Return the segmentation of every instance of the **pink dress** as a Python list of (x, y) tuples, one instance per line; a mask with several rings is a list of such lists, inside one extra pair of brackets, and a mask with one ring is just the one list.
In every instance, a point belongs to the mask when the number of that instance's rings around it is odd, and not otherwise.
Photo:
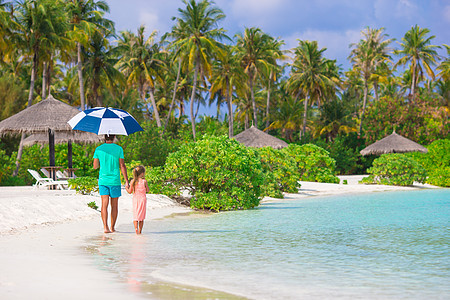
[(136, 183), (135, 188), (132, 199), (133, 203), (133, 220), (136, 221), (142, 221), (145, 219), (146, 215), (147, 198), (146, 197), (146, 185), (145, 187), (146, 180), (142, 179), (138, 179), (140, 180)]

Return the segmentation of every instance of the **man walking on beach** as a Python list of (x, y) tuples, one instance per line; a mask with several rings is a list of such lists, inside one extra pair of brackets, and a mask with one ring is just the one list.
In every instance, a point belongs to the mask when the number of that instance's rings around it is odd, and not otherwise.
[[(129, 182), (127, 174), (127, 170), (124, 161), (124, 157), (123, 148), (113, 142), (115, 137), (114, 135), (105, 135), (105, 143), (95, 148), (93, 165), (94, 169), (100, 168), (98, 184), (102, 202), (101, 215), (105, 233), (110, 233), (115, 231), (115, 225), (118, 214), (118, 199), (121, 195), (121, 188), (120, 173), (121, 171), (125, 181), (126, 188), (129, 186)], [(111, 231), (108, 226), (108, 207), (111, 200)]]

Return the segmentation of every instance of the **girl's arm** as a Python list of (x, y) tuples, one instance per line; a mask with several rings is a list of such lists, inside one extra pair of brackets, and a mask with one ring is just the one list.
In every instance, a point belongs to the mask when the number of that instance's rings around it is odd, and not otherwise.
[(125, 185), (125, 187), (126, 191), (130, 194), (133, 193), (133, 185), (134, 179), (132, 179), (130, 183), (127, 185)]
[(147, 180), (145, 180), (146, 193), (149, 193), (149, 189)]

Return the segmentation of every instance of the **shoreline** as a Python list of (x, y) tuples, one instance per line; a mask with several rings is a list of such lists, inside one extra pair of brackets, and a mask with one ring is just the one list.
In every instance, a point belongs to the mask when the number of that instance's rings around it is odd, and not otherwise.
[[(112, 299), (140, 299), (144, 296), (151, 299), (170, 299), (170, 293), (178, 293), (185, 287), (176, 284), (160, 282), (157, 286), (149, 284), (141, 294), (130, 291), (130, 286), (115, 274), (99, 268), (88, 255), (80, 255), (88, 237), (93, 235), (111, 237), (121, 234), (120, 229), (125, 226), (131, 226), (131, 196), (124, 192), (119, 200), (119, 216), (117, 222), (118, 233), (103, 234), (100, 213), (88, 207), (87, 202), (95, 201), (100, 207), (100, 198), (96, 196), (77, 195), (74, 191), (54, 191), (34, 189), (30, 187), (0, 187), (0, 262), (2, 269), (0, 276), (0, 299), (19, 299), (38, 298), (54, 299), (62, 297), (91, 299), (101, 297), (108, 297)], [(384, 191), (395, 191), (414, 190), (435, 187), (427, 185), (415, 185), (411, 187), (405, 187), (370, 185), (357, 185), (362, 176), (340, 176), (341, 180), (347, 179), (348, 185), (310, 182), (301, 182), (302, 186), (298, 194), (286, 194), (284, 199), (263, 198), (262, 202), (286, 201), (303, 198)], [(177, 214), (190, 213), (194, 211), (183, 206), (162, 195), (148, 195), (148, 204), (147, 219), (154, 220)], [(188, 291), (212, 297), (240, 298), (240, 296), (198, 288)]]

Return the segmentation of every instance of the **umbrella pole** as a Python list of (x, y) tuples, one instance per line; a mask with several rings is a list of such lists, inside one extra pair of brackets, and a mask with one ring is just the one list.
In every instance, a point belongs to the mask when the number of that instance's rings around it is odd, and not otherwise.
[(68, 167), (69, 169), (73, 168), (72, 151), (72, 142), (69, 138), (68, 145)]
[[(55, 166), (55, 148), (54, 137), (54, 133), (52, 129), (48, 129), (49, 139), (49, 164), (51, 167)], [(51, 172), (52, 179), (55, 180), (55, 173), (53, 172)]]

